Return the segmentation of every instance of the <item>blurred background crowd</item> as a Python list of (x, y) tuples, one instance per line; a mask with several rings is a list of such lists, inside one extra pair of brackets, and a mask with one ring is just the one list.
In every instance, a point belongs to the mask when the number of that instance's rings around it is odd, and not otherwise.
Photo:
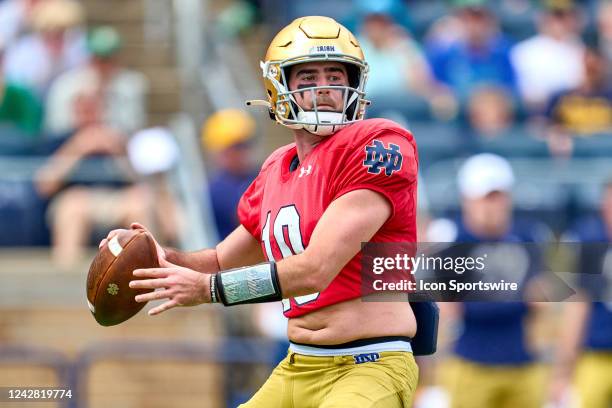
[[(87, 391), (88, 407), (113, 401), (104, 391), (105, 384), (123, 383), (124, 406), (189, 406), (190, 398), (207, 400), (210, 406), (234, 406), (258, 386), (285, 345), (272, 343), (268, 358), (257, 352), (268, 348), (247, 342), (255, 338), (284, 339), (284, 323), (277, 305), (232, 309), (182, 310), (155, 320), (139, 316), (118, 328), (96, 328), (84, 305), (84, 278), (97, 243), (110, 230), (136, 220), (148, 226), (162, 244), (190, 250), (214, 245), (237, 225), (235, 206), (269, 151), (290, 141), (288, 130), (272, 123), (265, 111), (245, 111), (244, 100), (264, 96), (258, 64), (275, 32), (298, 16), (330, 15), (356, 33), (371, 69), (365, 91), (372, 102), (366, 116), (391, 118), (412, 131), (418, 143), (420, 168), (419, 225), (421, 241), (505, 240), (511, 231), (526, 241), (569, 242), (610, 241), (612, 226), (612, 1), (600, 0), (298, 0), (292, 1), (268, 0), (0, 0), (0, 272), (5, 277), (0, 294), (0, 363), (15, 366), (0, 385), (48, 385), (67, 381)], [(502, 365), (546, 361), (559, 373), (548, 387), (535, 373), (501, 375), (515, 383), (535, 385), (535, 402), (564, 393), (577, 352), (571, 345), (554, 347), (562, 319), (576, 332), (588, 318), (585, 311), (572, 311), (553, 304), (535, 309), (545, 323), (536, 326), (539, 355), (527, 353), (528, 345), (499, 361), (476, 353), (491, 333), (483, 329), (504, 316), (518, 324), (517, 332), (496, 334), (506, 340), (527, 337), (522, 326), (534, 310), (520, 307), (483, 317), (481, 311), (443, 308), (441, 356), (422, 361), (423, 385), (419, 406), (440, 406), (453, 400), (453, 388), (463, 390), (471, 386), (440, 378), (438, 368), (459, 338), (456, 352), (467, 361)], [(80, 381), (55, 369), (75, 363), (89, 374)], [(142, 369), (132, 343), (158, 361)], [(186, 342), (227, 346), (212, 356)], [(448, 372), (463, 374), (470, 370), (453, 360)], [(612, 332), (605, 332), (604, 348), (612, 349)], [(148, 380), (160, 385), (157, 394), (145, 385)], [(473, 330), (469, 339), (457, 334), (469, 327)], [(564, 269), (562, 253), (552, 262)], [(610, 363), (601, 375), (612, 378)], [(176, 390), (160, 396), (170, 383)], [(486, 406), (467, 400), (464, 406)], [(106, 355), (93, 345), (102, 342)], [(205, 376), (210, 386), (200, 387)]]

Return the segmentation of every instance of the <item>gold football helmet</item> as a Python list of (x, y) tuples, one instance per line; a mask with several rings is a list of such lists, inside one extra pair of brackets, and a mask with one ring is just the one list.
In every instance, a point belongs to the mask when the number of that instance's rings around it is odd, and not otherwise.
[[(296, 19), (277, 34), (269, 46), (264, 61), (260, 63), (268, 96), (268, 101), (247, 101), (248, 105), (267, 105), (272, 118), (282, 125), (295, 129), (302, 128), (316, 135), (330, 135), (351, 123), (363, 119), (366, 105), (370, 103), (365, 98), (364, 91), (368, 70), (361, 47), (351, 32), (330, 17), (310, 16)], [(343, 63), (348, 71), (349, 86), (316, 86), (289, 90), (287, 68), (298, 64), (318, 61), (333, 61)], [(334, 112), (319, 110), (316, 105), (316, 91), (324, 88), (343, 91), (343, 108), (341, 112)], [(304, 111), (296, 102), (294, 95), (303, 92), (313, 92), (314, 111)]]

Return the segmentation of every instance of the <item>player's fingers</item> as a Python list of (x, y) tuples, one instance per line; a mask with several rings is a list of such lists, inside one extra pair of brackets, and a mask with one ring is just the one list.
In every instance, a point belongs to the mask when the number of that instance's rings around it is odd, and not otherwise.
[(143, 225), (137, 222), (133, 222), (132, 224), (131, 222), (130, 228), (136, 230), (134, 229), (148, 230)]
[(116, 230), (112, 230), (108, 233), (106, 238), (102, 239), (102, 240), (99, 244), (99, 248), (101, 248), (105, 245), (116, 235), (122, 230), (120, 229), (114, 229)]
[(168, 286), (168, 284), (165, 279), (146, 279), (142, 280), (138, 280), (130, 281), (129, 287), (133, 289), (151, 289), (164, 288)]
[(149, 268), (145, 269), (137, 269), (133, 271), (133, 275), (136, 277), (164, 278), (168, 276), (169, 276), (169, 269), (167, 268)]
[(179, 266), (175, 264), (172, 263), (166, 259), (162, 257), (158, 257), (159, 265), (162, 268), (179, 268)]
[(171, 292), (168, 290), (159, 290), (161, 291), (156, 291), (144, 294), (139, 295), (135, 297), (135, 301), (138, 302), (148, 302), (154, 300), (164, 299), (172, 297), (171, 296)]
[(111, 239), (121, 231), (124, 229), (114, 229), (109, 232), (106, 238), (109, 240)]
[(161, 305), (149, 310), (148, 314), (149, 316), (153, 316), (175, 307), (178, 305), (174, 300), (169, 300)]
[(104, 239), (100, 242), (99, 247), (100, 248), (101, 248), (105, 245), (116, 235), (122, 230), (120, 229), (114, 229), (116, 230), (111, 230)]

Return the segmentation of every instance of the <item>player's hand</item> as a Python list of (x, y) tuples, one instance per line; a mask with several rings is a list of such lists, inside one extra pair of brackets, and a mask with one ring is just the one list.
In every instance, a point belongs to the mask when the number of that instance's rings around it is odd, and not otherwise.
[(155, 291), (134, 297), (137, 302), (147, 302), (153, 300), (168, 299), (166, 302), (148, 311), (149, 316), (160, 314), (165, 311), (178, 306), (194, 306), (211, 301), (210, 296), (210, 275), (205, 274), (186, 268), (175, 265), (165, 260), (160, 264), (161, 268), (138, 269), (133, 271), (134, 276), (143, 279), (129, 282), (130, 287), (136, 289), (155, 289)]
[(121, 135), (109, 127), (97, 125), (93, 125), (87, 127), (75, 134), (71, 142), (71, 152), (83, 157), (97, 154), (118, 155), (122, 155), (125, 143)]
[[(158, 257), (158, 261), (161, 267), (162, 263), (166, 261), (166, 254), (163, 248), (157, 241), (149, 230), (140, 223), (135, 222), (130, 224), (130, 229), (135, 230), (139, 229), (145, 231), (153, 240), (155, 244)], [(99, 244), (99, 248), (101, 248), (109, 242), (113, 237), (119, 233), (123, 229), (116, 229), (109, 232), (106, 238), (102, 239)]]
[(569, 403), (571, 399), (571, 383), (570, 379), (563, 376), (554, 376), (549, 386), (548, 395), (548, 406), (553, 407), (565, 407), (570, 406)]

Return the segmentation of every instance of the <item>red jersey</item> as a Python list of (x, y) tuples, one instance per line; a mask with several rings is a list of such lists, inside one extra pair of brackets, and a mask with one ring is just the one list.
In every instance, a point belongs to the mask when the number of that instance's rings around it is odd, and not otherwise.
[[(238, 206), (238, 215), (242, 225), (261, 242), (263, 250), (268, 260), (278, 260), (303, 252), (308, 245), (315, 226), (330, 203), (339, 197), (353, 190), (368, 189), (382, 194), (392, 204), (392, 215), (372, 238), (370, 242), (416, 242), (416, 200), (418, 160), (415, 142), (411, 134), (394, 122), (383, 119), (368, 119), (350, 125), (320, 142), (294, 171), (289, 170), (297, 154), (295, 143), (284, 146), (273, 152), (263, 165), (259, 174), (243, 195)], [(290, 318), (300, 316), (321, 308), (361, 296), (361, 253), (357, 253), (344, 267), (325, 290), (319, 293), (283, 300), (284, 315)]]

